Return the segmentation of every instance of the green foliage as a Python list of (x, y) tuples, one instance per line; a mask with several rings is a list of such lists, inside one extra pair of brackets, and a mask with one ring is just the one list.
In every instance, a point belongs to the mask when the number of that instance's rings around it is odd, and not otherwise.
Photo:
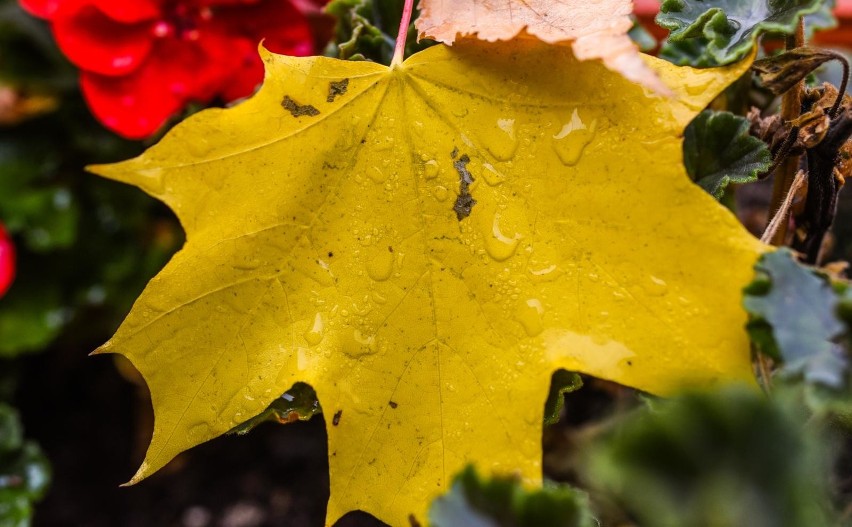
[[(54, 45), (45, 24), (23, 13), (15, 1), (0, 0), (0, 87), (26, 96), (34, 93), (54, 102), (55, 109), (23, 120), (20, 124), (0, 128), (0, 223), (5, 224), (17, 247), (18, 275), (7, 295), (0, 302), (0, 359), (8, 359), (22, 353), (41, 350), (71, 326), (78, 332), (75, 338), (113, 330), (149, 277), (162, 265), (181, 240), (175, 225), (163, 208), (143, 194), (87, 175), (81, 169), (86, 162), (109, 161), (137, 154), (141, 145), (119, 139), (101, 128), (89, 115), (77, 90), (76, 74)], [(86, 314), (95, 315), (83, 322)]]
[(241, 435), (246, 434), (263, 422), (274, 422), (282, 424), (286, 424), (298, 421), (308, 421), (315, 415), (323, 413), (315, 391), (310, 386), (304, 383), (296, 383), (293, 387), (272, 403), (260, 414), (232, 429), (229, 433)]
[(579, 374), (560, 369), (555, 372), (552, 377), (550, 389), (547, 400), (545, 404), (544, 419), (544, 423), (547, 425), (555, 424), (559, 420), (560, 414), (564, 406), (564, 396), (569, 393), (573, 392), (582, 388), (583, 384), (582, 378)]
[(715, 198), (720, 199), (729, 183), (744, 183), (756, 181), (759, 174), (768, 170), (771, 164), (771, 153), (765, 143), (749, 134), (749, 122), (745, 118), (731, 113), (706, 110), (697, 116), (686, 129), (684, 140), (684, 164), (691, 178)]
[(780, 250), (763, 256), (756, 266), (756, 279), (745, 290), (744, 305), (750, 316), (747, 326), (754, 340), (763, 352), (784, 363), (783, 367), (779, 373), (783, 376), (803, 376), (806, 382), (820, 384), (834, 388), (842, 388), (849, 364), (845, 349), (837, 342), (847, 329), (837, 316), (839, 303), (837, 294), (826, 276), (797, 262), (789, 250)]
[(633, 24), (629, 32), (629, 36), (642, 52), (649, 53), (657, 47), (658, 43), (656, 39), (641, 23), (635, 16), (630, 16)]
[[(663, 47), (662, 56), (676, 58), (678, 64), (689, 64), (701, 67), (729, 64), (744, 58), (752, 50), (760, 36), (768, 32), (790, 34), (794, 32), (801, 16), (819, 12), (824, 4), (824, 0), (784, 0), (749, 2), (738, 0), (664, 0), (656, 20), (659, 25), (671, 31), (668, 41)], [(676, 45), (676, 49), (667, 49), (674, 43), (685, 43)], [(690, 56), (693, 62), (686, 62)]]
[(46, 491), (50, 481), (50, 468), (38, 445), (24, 440), (22, 428), (17, 413), (10, 407), (0, 402), (0, 527), (25, 527), (29, 525), (33, 514), (33, 504), (41, 499)]
[(730, 389), (716, 394), (690, 394), (668, 401), (662, 401), (633, 415), (604, 440), (594, 446), (585, 469), (585, 480), (602, 487), (643, 526), (664, 527), (803, 527), (830, 525), (825, 489), (827, 474), (825, 461), (810, 443), (794, 417), (758, 392), (748, 389)]
[[(337, 22), (335, 39), (326, 52), (327, 55), (350, 60), (368, 60), (388, 65), (393, 57), (396, 36), (399, 27), (404, 0), (332, 0), (326, 7), (326, 12), (336, 17)], [(405, 52), (406, 57), (436, 43), (429, 40), (417, 41), (417, 32), (412, 23), (409, 27)]]
[(588, 499), (585, 493), (564, 485), (550, 485), (538, 490), (525, 490), (517, 478), (512, 477), (484, 479), (478, 475), (473, 467), (466, 467), (455, 479), (450, 492), (434, 501), (430, 509), (429, 518), (431, 527), (593, 527), (596, 523), (589, 509)]

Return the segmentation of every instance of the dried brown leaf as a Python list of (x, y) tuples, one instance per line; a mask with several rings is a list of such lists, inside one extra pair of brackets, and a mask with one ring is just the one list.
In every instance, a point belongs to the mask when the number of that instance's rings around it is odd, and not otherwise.
[(548, 43), (570, 43), (577, 58), (581, 60), (599, 59), (609, 68), (630, 80), (648, 87), (661, 94), (670, 94), (669, 90), (646, 64), (628, 34), (632, 24), (630, 17), (633, 7), (632, 0), (420, 0), (421, 15), (415, 24), (421, 38), (429, 38), (451, 45), (459, 38), (470, 36), (490, 42), (508, 40), (527, 34)]

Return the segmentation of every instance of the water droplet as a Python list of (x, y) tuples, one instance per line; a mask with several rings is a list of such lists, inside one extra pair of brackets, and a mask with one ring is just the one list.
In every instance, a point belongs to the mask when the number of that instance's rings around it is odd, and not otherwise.
[(439, 167), (437, 161), (433, 160), (429, 160), (424, 163), (424, 175), (425, 179), (429, 180), (434, 179), (438, 176), (439, 172)]
[(351, 358), (356, 359), (376, 353), (378, 349), (376, 336), (371, 334), (366, 334), (357, 329), (353, 331), (351, 340), (341, 347), (344, 353)]
[(382, 169), (376, 166), (372, 166), (367, 172), (368, 177), (375, 183), (383, 183), (387, 179), (387, 175), (383, 171)]
[(538, 269), (529, 269), (530, 274), (539, 279), (544, 279), (551, 278), (555, 275), (555, 271), (559, 268), (554, 263), (546, 267)]
[(304, 337), (310, 346), (318, 345), (322, 341), (324, 334), (325, 324), (321, 313), (316, 313), (313, 323), (304, 334)]
[(663, 280), (654, 276), (650, 276), (649, 279), (644, 282), (642, 286), (644, 290), (648, 295), (653, 296), (662, 296), (666, 294), (668, 290), (668, 284)]
[(515, 119), (511, 118), (503, 118), (497, 120), (497, 131), (490, 135), (487, 141), (486, 147), (489, 153), (496, 159), (500, 161), (508, 161), (514, 157), (518, 147), (518, 142), (515, 131)]
[(375, 255), (367, 262), (367, 273), (374, 281), (384, 281), (391, 277), (393, 270), (393, 266), (395, 258), (389, 247), (387, 249), (377, 251)]
[(485, 242), (486, 250), (491, 257), (498, 262), (506, 260), (514, 254), (522, 237), (521, 235), (516, 233), (513, 237), (504, 236), (499, 226), (500, 216), (498, 212), (494, 217), (491, 227), (491, 232), (485, 236)]
[(711, 79), (705, 80), (699, 80), (692, 84), (686, 84), (685, 89), (688, 95), (693, 96), (701, 95), (708, 90), (713, 81), (712, 77)]
[(446, 187), (438, 185), (433, 190), (433, 194), (436, 200), (441, 201), (446, 201), (449, 195), (448, 189)]
[(261, 266), (261, 261), (256, 258), (248, 258), (234, 263), (233, 268), (240, 270), (252, 270), (256, 269)]
[(553, 136), (553, 147), (563, 164), (570, 166), (576, 165), (579, 161), (585, 149), (592, 141), (596, 133), (597, 125), (597, 119), (593, 120), (588, 127), (581, 119), (577, 109), (575, 109), (569, 122), (564, 124), (560, 132)]
[(521, 303), (518, 308), (516, 313), (516, 317), (523, 327), (526, 332), (530, 337), (534, 337), (543, 332), (543, 326), (541, 317), (545, 311), (540, 300), (533, 298)]
[(194, 425), (189, 428), (188, 433), (188, 439), (190, 443), (198, 444), (208, 439), (209, 431), (210, 428), (208, 424), (203, 422)]
[(483, 163), (482, 166), (484, 170), (480, 173), (488, 185), (492, 186), (496, 186), (502, 184), (506, 180), (506, 176), (505, 176), (496, 169), (489, 163)]

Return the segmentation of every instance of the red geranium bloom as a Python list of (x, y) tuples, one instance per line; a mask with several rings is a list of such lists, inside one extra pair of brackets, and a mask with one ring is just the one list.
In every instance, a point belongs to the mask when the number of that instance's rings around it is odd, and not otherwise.
[(15, 251), (11, 239), (2, 224), (0, 224), (0, 297), (4, 296), (11, 285), (15, 275)]
[[(271, 52), (302, 56), (314, 53), (313, 35), (305, 13), (290, 0), (20, 0), (21, 5), (32, 14), (49, 20), (59, 47), (80, 70), (82, 92), (95, 116), (108, 127), (123, 136), (136, 139), (149, 136), (189, 102), (207, 103), (217, 97), (229, 101), (249, 95), (262, 80), (264, 70), (256, 48), (261, 39)], [(301, 5), (323, 5), (324, 0), (295, 0)]]

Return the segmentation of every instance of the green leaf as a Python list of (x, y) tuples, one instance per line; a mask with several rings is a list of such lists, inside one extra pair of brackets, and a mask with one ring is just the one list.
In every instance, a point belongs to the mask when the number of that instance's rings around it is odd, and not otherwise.
[(63, 308), (59, 287), (50, 280), (42, 279), (41, 283), (29, 282), (27, 274), (25, 270), (18, 274), (18, 278), (0, 304), (0, 358), (10, 358), (20, 354), (39, 350), (55, 339), (68, 320), (69, 312)]
[[(336, 17), (337, 21), (335, 42), (330, 45), (327, 55), (350, 60), (368, 60), (383, 64), (390, 64), (394, 51), (396, 34), (399, 26), (404, 0), (332, 0), (325, 8), (326, 12)], [(408, 32), (405, 53), (406, 57), (436, 43), (427, 39), (418, 41), (417, 32), (411, 23)]]
[(768, 170), (771, 164), (771, 153), (765, 143), (749, 134), (749, 123), (747, 119), (728, 112), (718, 112), (707, 110), (697, 116), (686, 129), (683, 148), (684, 152), (684, 164), (691, 178), (705, 190), (717, 199), (721, 198), (728, 184), (756, 181), (759, 174)]
[(658, 43), (656, 39), (642, 24), (635, 16), (631, 15), (631, 18), (633, 25), (628, 33), (633, 42), (637, 44), (639, 50), (645, 53), (649, 53), (657, 47)]
[(7, 405), (0, 403), (0, 527), (29, 527), (33, 511), (33, 503), (41, 499), (46, 491), (50, 481), (50, 467), (40, 448), (33, 442), (23, 440), (22, 428), (16, 411)]
[(601, 486), (641, 525), (668, 527), (692, 526), (707, 527), (802, 527), (832, 524), (826, 516), (827, 503), (825, 485), (828, 475), (823, 452), (814, 451), (794, 419), (787, 411), (755, 390), (741, 388), (715, 393), (689, 394), (670, 401), (663, 401), (630, 417), (588, 453), (589, 462), (584, 468), (584, 479)]
[(811, 14), (805, 16), (805, 37), (806, 41), (811, 40), (816, 32), (828, 30), (838, 27), (838, 21), (833, 12), (836, 4), (835, 0), (824, 0), (821, 4), (818, 10)]
[[(761, 35), (768, 32), (790, 34), (794, 32), (801, 16), (819, 12), (824, 0), (762, 0), (754, 1), (732, 0), (665, 0), (655, 20), (659, 25), (671, 31), (668, 42), (693, 41), (701, 51), (693, 65), (699, 66), (722, 65), (736, 62), (750, 53)], [(666, 56), (681, 54), (665, 51)]]
[(588, 498), (584, 493), (564, 485), (552, 485), (536, 490), (525, 490), (518, 479), (510, 477), (486, 479), (480, 478), (473, 467), (469, 466), (456, 476), (450, 492), (434, 501), (428, 514), (431, 527), (593, 527), (596, 523), (589, 509)]
[(575, 391), (579, 389), (584, 385), (581, 377), (578, 373), (569, 372), (563, 369), (559, 369), (552, 375), (550, 391), (545, 405), (544, 422), (547, 426), (557, 423), (564, 405), (564, 395)]
[(312, 387), (304, 383), (296, 383), (293, 387), (269, 405), (262, 413), (243, 423), (233, 428), (229, 433), (240, 435), (245, 435), (257, 426), (264, 422), (276, 422), (282, 424), (286, 424), (298, 421), (308, 421), (315, 415), (323, 413), (316, 394)]
[(783, 376), (803, 376), (805, 381), (835, 388), (842, 388), (849, 365), (844, 348), (837, 342), (847, 330), (837, 315), (839, 303), (838, 296), (826, 276), (797, 262), (790, 251), (782, 250), (764, 255), (755, 266), (758, 278), (744, 290), (744, 306), (749, 315), (748, 329), (763, 351), (782, 361), (785, 365), (779, 373)]

